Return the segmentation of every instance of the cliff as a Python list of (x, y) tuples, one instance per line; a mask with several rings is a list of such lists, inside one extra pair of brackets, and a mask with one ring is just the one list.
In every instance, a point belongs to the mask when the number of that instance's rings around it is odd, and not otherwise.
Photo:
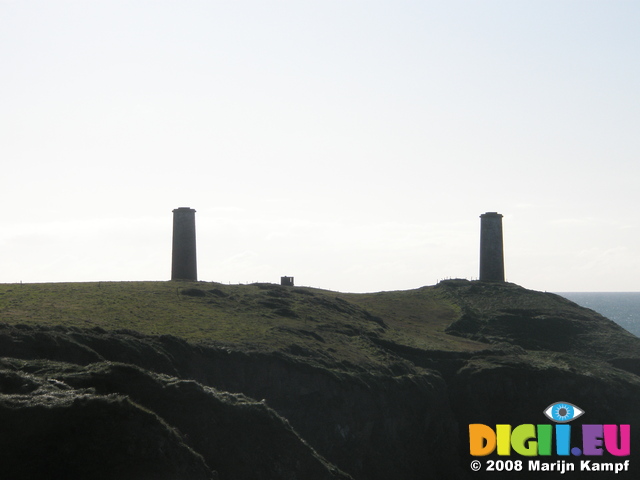
[(447, 479), (482, 478), (483, 472), (471, 472), (467, 428), (470, 423), (498, 424), (549, 423), (541, 411), (555, 401), (570, 401), (584, 410), (587, 423), (632, 424), (632, 465), (638, 461), (634, 451), (640, 423), (640, 340), (604, 317), (555, 295), (527, 290), (516, 285), (453, 280), (411, 291), (345, 294), (315, 289), (264, 284), (233, 286), (209, 283), (155, 282), (80, 284), (0, 285), (0, 470), (3, 478), (194, 479)]

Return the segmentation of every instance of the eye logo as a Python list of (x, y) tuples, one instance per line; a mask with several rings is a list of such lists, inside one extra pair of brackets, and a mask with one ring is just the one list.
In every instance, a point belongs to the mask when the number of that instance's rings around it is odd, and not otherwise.
[(576, 419), (586, 412), (575, 405), (567, 402), (556, 402), (546, 408), (543, 413), (551, 420), (558, 423), (566, 423)]

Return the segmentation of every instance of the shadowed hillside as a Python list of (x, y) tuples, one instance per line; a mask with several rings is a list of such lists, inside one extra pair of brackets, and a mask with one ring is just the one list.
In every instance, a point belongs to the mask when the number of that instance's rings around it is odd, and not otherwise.
[[(64, 284), (0, 285), (0, 414), (3, 418), (0, 469), (17, 479), (35, 477), (39, 471), (70, 471), (64, 478), (299, 478), (410, 479), (483, 477), (469, 470), (467, 427), (469, 423), (546, 423), (542, 410), (556, 400), (571, 401), (588, 412), (590, 423), (631, 423), (635, 442), (640, 421), (640, 340), (604, 317), (555, 295), (527, 290), (515, 285), (452, 280), (410, 291), (347, 294), (307, 288), (260, 284), (234, 286), (200, 282), (120, 282)], [(36, 463), (27, 461), (33, 449), (44, 453)], [(86, 428), (71, 427), (80, 421)]]

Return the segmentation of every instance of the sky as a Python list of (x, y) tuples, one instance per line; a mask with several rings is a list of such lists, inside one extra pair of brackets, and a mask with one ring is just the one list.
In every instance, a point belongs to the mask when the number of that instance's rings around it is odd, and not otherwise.
[(279, 282), (281, 276), (294, 276), (296, 284), (347, 292), (402, 290), (435, 284), (444, 278), (478, 278), (480, 214), (491, 211), (503, 214), (506, 281), (541, 291), (640, 291), (640, 56), (640, 2), (617, 0), (457, 0), (449, 1), (303, 0), (290, 1), (0, 0), (0, 283), (169, 280), (171, 265), (172, 209), (188, 206), (196, 210), (199, 280), (226, 283)]

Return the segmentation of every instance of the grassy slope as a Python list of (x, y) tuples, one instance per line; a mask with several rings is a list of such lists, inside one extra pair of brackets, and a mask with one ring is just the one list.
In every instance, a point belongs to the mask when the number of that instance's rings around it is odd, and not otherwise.
[(609, 359), (619, 357), (640, 359), (640, 339), (610, 320), (591, 310), (581, 307), (561, 296), (549, 293), (527, 290), (520, 286), (508, 283), (500, 284), (452, 280), (441, 283), (437, 288), (441, 287), (447, 291), (451, 300), (464, 311), (463, 317), (479, 322), (474, 326), (468, 323), (463, 327), (459, 322), (453, 327), (468, 338), (477, 339), (483, 337), (491, 341), (504, 341), (521, 346), (527, 350), (563, 352), (591, 358), (597, 357)]
[(23, 284), (0, 284), (0, 322), (15, 324), (63, 325), (85, 328), (99, 327), (106, 330), (129, 329), (152, 335), (170, 334), (195, 342), (212, 342), (256, 350), (279, 350), (333, 363), (343, 361), (352, 364), (387, 364), (390, 360), (370, 340), (375, 338), (427, 350), (480, 350), (486, 345), (446, 334), (443, 330), (459, 316), (459, 310), (438, 288), (430, 287), (407, 291), (360, 294), (345, 294), (310, 288), (291, 288), (268, 284), (248, 285), (228, 285), (200, 282), (103, 282), (97, 283)]
[(352, 367), (388, 367), (401, 361), (379, 344), (409, 347), (423, 351), (445, 351), (466, 352), (486, 349), (488, 344), (477, 341), (474, 335), (457, 336), (444, 332), (449, 326), (470, 312), (479, 319), (494, 319), (482, 327), (491, 335), (511, 339), (510, 343), (524, 345), (528, 339), (538, 336), (543, 340), (565, 326), (572, 327), (559, 337), (566, 346), (557, 351), (585, 351), (619, 352), (635, 350), (639, 339), (623, 332), (611, 322), (556, 295), (527, 290), (512, 284), (488, 284), (464, 281), (447, 281), (434, 286), (412, 290), (357, 294), (340, 293), (303, 287), (283, 287), (272, 284), (235, 285), (200, 282), (121, 282), (0, 285), (0, 323), (74, 326), (84, 328), (99, 327), (106, 330), (128, 329), (151, 335), (173, 335), (190, 341), (227, 345), (236, 349), (258, 351), (279, 351), (326, 365), (345, 364)]

